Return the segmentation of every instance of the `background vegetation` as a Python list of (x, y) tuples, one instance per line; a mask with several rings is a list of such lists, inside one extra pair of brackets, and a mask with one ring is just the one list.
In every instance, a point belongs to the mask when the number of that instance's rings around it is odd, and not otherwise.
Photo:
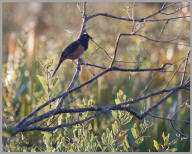
[[(141, 120), (139, 120), (129, 113), (125, 111), (116, 111), (108, 112), (97, 117), (82, 124), (71, 127), (66, 127), (58, 129), (52, 132), (33, 131), (20, 133), (14, 136), (10, 136), (15, 125), (36, 108), (53, 97), (65, 91), (69, 84), (75, 72), (76, 66), (72, 61), (68, 60), (64, 62), (54, 78), (50, 78), (50, 74), (57, 63), (62, 50), (65, 46), (73, 41), (78, 37), (82, 22), (81, 14), (76, 3), (3, 3), (3, 127), (3, 151), (42, 151), (131, 151), (190, 151), (190, 141), (174, 130), (169, 121), (149, 116)], [(168, 67), (166, 71), (150, 72), (111, 72), (99, 78), (92, 83), (70, 94), (64, 102), (64, 108), (73, 108), (110, 105), (138, 98), (157, 91), (178, 86), (182, 77), (189, 48), (190, 32), (190, 18), (183, 18), (175, 20), (158, 22), (143, 22), (138, 25), (142, 27), (139, 33), (155, 40), (175, 40), (171, 43), (157, 42), (136, 36), (127, 37), (123, 37), (119, 43), (117, 59), (129, 63), (115, 62), (115, 66), (126, 68), (158, 68), (168, 62), (174, 64)], [(87, 24), (87, 31), (99, 45), (106, 49), (111, 57), (113, 57), (116, 39), (120, 33), (131, 33), (133, 28), (134, 22), (129, 22), (100, 16), (90, 20)], [(162, 7), (163, 3), (87, 3), (87, 15), (103, 12), (117, 16), (124, 17), (134, 16), (135, 19), (142, 18), (154, 13)], [(173, 118), (173, 119), (190, 121), (189, 98), (189, 90), (180, 90), (169, 98), (151, 113), (157, 116)], [(84, 62), (107, 67), (110, 65), (110, 60), (103, 50), (90, 41), (88, 49), (83, 57)], [(189, 3), (177, 3), (169, 7), (164, 13), (153, 17), (150, 19), (158, 19), (175, 17), (180, 16), (186, 16), (190, 14)], [(142, 113), (161, 99), (165, 95), (162, 94), (157, 96), (149, 98), (132, 105), (138, 112)], [(100, 72), (102, 70), (83, 65), (80, 75), (75, 85), (81, 84)], [(60, 115), (55, 124), (67, 123), (78, 119), (82, 119), (88, 115), (92, 114), (90, 111), (85, 113), (65, 114)], [(190, 137), (190, 124), (179, 121), (175, 121), (174, 126), (184, 134)], [(56, 101), (39, 112), (41, 114), (55, 108), (58, 102)], [(185, 80), (189, 79), (190, 65), (190, 60), (188, 60), (185, 76)], [(53, 125), (50, 118), (38, 123), (39, 125)], [(167, 14), (171, 12), (176, 12), (172, 14)]]

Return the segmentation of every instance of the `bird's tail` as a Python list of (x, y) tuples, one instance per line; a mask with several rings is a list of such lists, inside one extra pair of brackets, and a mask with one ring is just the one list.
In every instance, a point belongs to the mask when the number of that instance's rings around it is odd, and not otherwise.
[(54, 76), (61, 64), (61, 62), (59, 62), (52, 75), (52, 78)]

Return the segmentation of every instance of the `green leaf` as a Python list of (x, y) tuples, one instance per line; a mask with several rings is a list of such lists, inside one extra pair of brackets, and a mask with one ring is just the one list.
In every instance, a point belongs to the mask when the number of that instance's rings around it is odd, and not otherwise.
[(162, 137), (164, 141), (164, 146), (167, 146), (168, 144), (170, 134), (169, 133), (166, 137), (163, 131), (162, 136)]
[(108, 127), (106, 130), (106, 135), (109, 136), (110, 136), (111, 133)]
[(62, 123), (63, 115), (60, 115), (58, 118), (58, 125), (61, 125)]
[(67, 143), (65, 138), (62, 138), (61, 143), (63, 144), (60, 144), (61, 147), (65, 147), (67, 150), (69, 148), (69, 144)]
[(103, 144), (106, 144), (106, 133), (104, 132), (101, 137), (102, 140), (101, 140)]
[(118, 111), (118, 120), (123, 121), (122, 116), (123, 116), (123, 112), (122, 111)]
[(71, 152), (75, 152), (72, 148), (68, 151)]
[(53, 63), (53, 59), (47, 59), (45, 63), (46, 67), (49, 68)]
[(37, 75), (37, 77), (44, 88), (46, 88), (47, 84), (47, 83), (44, 77), (39, 75)]
[(90, 106), (88, 107), (93, 106), (94, 102), (93, 99), (89, 99), (88, 102), (88, 106)]
[(120, 88), (118, 94), (117, 92), (117, 96), (119, 99), (122, 95), (123, 96), (124, 93), (123, 92)]
[(125, 147), (128, 152), (129, 147), (130, 148), (129, 144), (127, 140), (127, 135), (126, 135), (124, 140), (123, 141)]
[(169, 140), (169, 138), (170, 134), (169, 133), (166, 137), (166, 139), (164, 143), (167, 147)]
[(141, 144), (144, 140), (144, 137), (139, 137), (136, 141), (137, 144)]
[(120, 88), (119, 91), (117, 94), (117, 99), (119, 99), (121, 101), (126, 101), (126, 96), (122, 90)]
[(119, 127), (117, 121), (115, 121), (113, 125), (112, 123), (112, 128), (114, 136), (116, 133), (117, 135), (119, 128), (118, 130)]
[(166, 138), (163, 131), (162, 136), (163, 140), (165, 141)]
[(92, 132), (91, 134), (90, 141), (93, 145), (95, 143), (94, 136)]
[(166, 152), (174, 152), (178, 149), (175, 148), (171, 148), (173, 149), (167, 149)]
[(49, 138), (53, 135), (51, 133), (47, 132), (41, 132), (44, 136), (46, 139), (51, 139)]
[(35, 148), (33, 148), (32, 147), (31, 152), (36, 152)]
[(52, 83), (54, 87), (55, 86), (57, 82), (58, 81), (59, 81), (57, 77), (56, 77), (52, 79)]
[(124, 125), (128, 123), (132, 120), (133, 116), (132, 115), (128, 115), (124, 121), (123, 122)]
[(62, 135), (60, 134), (54, 137), (54, 139), (55, 143), (56, 141), (60, 141), (58, 140), (60, 139)]
[(117, 111), (112, 111), (112, 115), (114, 118), (115, 119), (119, 118), (118, 117)]
[(47, 148), (50, 148), (51, 146), (51, 138), (52, 134), (48, 132), (41, 132), (44, 136), (43, 135), (43, 140)]
[(155, 147), (158, 152), (159, 150), (159, 145), (157, 141), (155, 140), (153, 140), (154, 144), (154, 148)]
[(137, 139), (139, 136), (137, 130), (135, 128), (131, 128), (131, 131), (134, 138)]
[(118, 104), (122, 103), (121, 102), (120, 99), (115, 99), (115, 103)]
[(89, 131), (92, 130), (92, 125), (93, 124), (89, 123), (88, 128)]
[(123, 95), (123, 101), (126, 101), (126, 95)]

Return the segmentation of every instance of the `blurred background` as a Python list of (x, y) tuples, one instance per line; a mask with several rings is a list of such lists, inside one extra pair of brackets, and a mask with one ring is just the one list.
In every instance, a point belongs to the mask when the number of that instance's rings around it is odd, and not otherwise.
[[(14, 151), (18, 151), (18, 147), (14, 144), (17, 140), (9, 141), (9, 136), (14, 125), (21, 120), (26, 115), (51, 98), (65, 91), (71, 80), (77, 66), (71, 60), (66, 60), (62, 65), (54, 78), (50, 78), (50, 74), (57, 64), (63, 48), (70, 43), (78, 38), (82, 22), (81, 14), (76, 3), (45, 3), (29, 2), (27, 3), (3, 3), (3, 127), (3, 133), (4, 151)], [(67, 107), (83, 107), (85, 102), (92, 100), (94, 106), (110, 105), (114, 104), (119, 90), (123, 91), (127, 99), (135, 99), (165, 88), (171, 88), (177, 86), (182, 77), (182, 73), (186, 56), (189, 49), (190, 35), (190, 18), (183, 18), (174, 20), (158, 22), (148, 22), (140, 23), (141, 30), (138, 33), (156, 40), (175, 40), (171, 43), (152, 42), (146, 39), (135, 36), (130, 36), (122, 37), (119, 44), (117, 60), (125, 62), (115, 62), (115, 65), (124, 68), (149, 68), (160, 67), (167, 62), (175, 64), (168, 67), (167, 72), (151, 72), (133, 73), (111, 72), (95, 81), (89, 85), (78, 90), (71, 94), (65, 102)], [(114, 52), (116, 39), (119, 33), (130, 33), (132, 30), (133, 22), (129, 22), (100, 16), (87, 21), (87, 31), (99, 45), (103, 47), (109, 54), (112, 58)], [(123, 17), (128, 17), (133, 15), (132, 8), (134, 4), (134, 14), (135, 19), (143, 18), (155, 12), (161, 8), (163, 4), (159, 3), (87, 3), (87, 15), (101, 12)], [(190, 120), (189, 111), (189, 91), (181, 90), (175, 95), (169, 98), (166, 102), (153, 112), (157, 115), (168, 117), (173, 113), (179, 109), (179, 113), (175, 114), (176, 119)], [(139, 148), (135, 148), (135, 151), (145, 151), (152, 149), (153, 137), (160, 140), (163, 131), (170, 134), (173, 139), (176, 135), (168, 121), (149, 118), (152, 122), (150, 129), (146, 132), (145, 136), (153, 136), (146, 139)], [(97, 49), (96, 45), (90, 41), (88, 50), (83, 56), (83, 60), (88, 63), (108, 67), (111, 61), (102, 49)], [(163, 14), (159, 14), (149, 19), (159, 19), (190, 15), (190, 6), (186, 1), (181, 3), (176, 3), (172, 6), (166, 9), (165, 13), (174, 12), (177, 8), (181, 8), (176, 13), (168, 15)], [(98, 116), (92, 124), (99, 137), (98, 129), (102, 132), (111, 125), (114, 120), (111, 114), (106, 114), (102, 120)], [(101, 70), (83, 65), (82, 70), (76, 85), (81, 84), (100, 72)], [(163, 94), (146, 100), (134, 105), (135, 109), (141, 113), (151, 106), (163, 97)], [(42, 143), (40, 132), (31, 132), (26, 135), (28, 140), (18, 146), (30, 147), (36, 142)], [(189, 151), (189, 140), (183, 140), (177, 143), (177, 147), (178, 151)], [(182, 123), (176, 123), (177, 128), (181, 130), (189, 136), (189, 125)], [(190, 72), (190, 60), (186, 71), (185, 80), (189, 77)], [(44, 109), (41, 113), (45, 112), (55, 107), (56, 103)], [(82, 3), (78, 6), (82, 9)]]

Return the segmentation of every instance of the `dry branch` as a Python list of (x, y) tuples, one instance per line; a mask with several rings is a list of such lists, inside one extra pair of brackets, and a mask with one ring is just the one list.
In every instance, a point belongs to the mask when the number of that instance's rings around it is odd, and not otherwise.
[[(175, 4), (175, 3), (168, 5), (165, 2), (160, 9), (150, 15), (140, 19), (136, 19), (132, 13), (132, 19), (124, 17), (115, 16), (107, 13), (98, 13), (91, 15), (87, 16), (87, 7), (86, 2), (83, 3), (83, 7), (81, 10), (79, 2), (77, 6), (79, 10), (82, 15), (82, 20), (81, 29), (78, 35), (80, 35), (86, 32), (86, 25), (89, 20), (97, 17), (102, 16), (113, 19), (126, 21), (133, 22), (132, 33), (120, 33), (116, 40), (114, 53), (112, 58), (109, 56), (108, 52), (93, 40), (92, 40), (98, 47), (102, 49), (111, 61), (110, 66), (107, 68), (99, 65), (84, 63), (79, 60), (77, 68), (68, 88), (64, 93), (61, 93), (47, 101), (29, 114), (23, 118), (23, 120), (18, 123), (15, 127), (15, 129), (12, 135), (22, 132), (34, 130), (47, 131), (52, 131), (59, 128), (66, 127), (70, 127), (79, 124), (83, 123), (100, 115), (104, 113), (108, 112), (112, 110), (125, 111), (129, 112), (132, 115), (139, 119), (142, 119), (149, 115), (153, 117), (170, 121), (173, 129), (183, 136), (187, 137), (187, 136), (175, 128), (172, 122), (174, 121), (181, 122), (185, 122), (189, 124), (189, 122), (185, 120), (176, 120), (172, 118), (161, 117), (151, 114), (151, 112), (164, 102), (171, 96), (181, 89), (185, 90), (189, 90), (189, 86), (190, 80), (186, 80), (184, 84), (184, 79), (186, 71), (187, 66), (187, 62), (189, 55), (190, 50), (186, 57), (185, 65), (184, 67), (184, 71), (180, 85), (173, 88), (160, 90), (158, 91), (136, 99), (123, 102), (119, 104), (107, 106), (97, 107), (91, 107), (71, 109), (62, 108), (62, 104), (68, 95), (80, 89), (85, 86), (89, 85), (100, 77), (102, 77), (108, 73), (117, 71), (122, 72), (150, 72), (154, 71), (161, 72), (166, 72), (166, 65), (173, 65), (170, 63), (165, 63), (162, 67), (152, 68), (136, 68), (138, 69), (122, 68), (113, 66), (114, 62), (117, 62), (116, 58), (120, 40), (121, 36), (136, 36), (144, 38), (149, 41), (165, 43), (179, 44), (172, 42), (174, 40), (158, 40), (152, 39), (147, 36), (142, 35), (135, 32), (135, 22), (155, 22), (166, 21), (167, 25), (169, 21), (173, 20), (190, 17), (190, 16), (173, 17), (164, 19), (150, 19), (160, 14), (170, 15), (171, 14), (175, 14), (179, 10), (169, 13), (165, 13), (166, 9)], [(58, 125), (53, 127), (47, 126), (48, 127), (34, 126), (29, 126), (50, 117), (55, 115), (59, 115), (65, 113), (79, 113), (81, 112), (97, 112), (81, 120), (78, 120), (70, 123)], [(89, 66), (97, 68), (102, 69), (102, 71), (90, 79), (83, 83), (75, 87), (74, 88), (75, 83), (78, 79), (81, 68), (82, 65)], [(164, 93), (168, 93), (152, 106), (145, 111), (144, 113), (140, 113), (134, 109), (131, 105), (139, 102), (148, 98), (159, 95)], [(60, 99), (58, 106), (54, 109), (40, 115), (33, 117), (32, 116), (49, 104), (57, 100)]]

